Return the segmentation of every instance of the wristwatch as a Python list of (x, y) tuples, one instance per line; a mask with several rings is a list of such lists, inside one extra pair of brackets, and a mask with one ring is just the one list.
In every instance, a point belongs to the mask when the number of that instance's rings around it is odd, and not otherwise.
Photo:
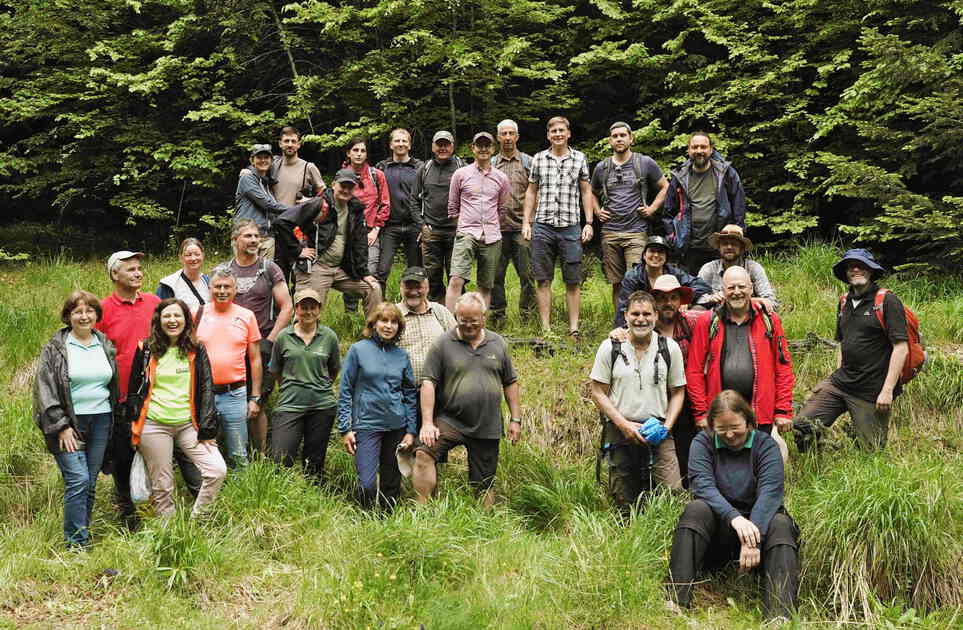
[(248, 402), (253, 401), (260, 406), (262, 405), (262, 397), (260, 396), (248, 396)]

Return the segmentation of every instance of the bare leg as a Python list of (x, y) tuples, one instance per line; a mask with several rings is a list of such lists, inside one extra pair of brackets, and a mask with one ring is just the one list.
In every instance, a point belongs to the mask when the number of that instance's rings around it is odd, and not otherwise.
[(416, 499), (419, 504), (426, 504), (432, 496), (437, 484), (437, 474), (435, 461), (429, 455), (422, 451), (417, 451), (415, 455), (415, 461), (412, 473), (412, 484), (416, 492)]
[(464, 279), (458, 276), (450, 276), (445, 301), (447, 309), (453, 313), (454, 313), (456, 300), (461, 296), (465, 281)]
[(536, 298), (538, 310), (543, 332), (550, 331), (551, 287), (550, 281), (539, 281), (536, 290)]
[(580, 311), (580, 284), (571, 284), (566, 286), (566, 303), (568, 311), (569, 323), (569, 331), (577, 331), (579, 327)]

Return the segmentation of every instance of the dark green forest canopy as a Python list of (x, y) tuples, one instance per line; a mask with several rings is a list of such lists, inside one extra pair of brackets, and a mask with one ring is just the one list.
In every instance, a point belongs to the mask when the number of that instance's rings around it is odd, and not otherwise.
[(669, 169), (681, 160), (689, 131), (707, 129), (739, 170), (747, 190), (753, 239), (770, 241), (808, 233), (870, 243), (888, 252), (893, 262), (916, 261), (947, 265), (963, 256), (963, 108), (963, 0), (799, 0), (555, 1), (535, 0), (371, 0), (337, 3), (310, 0), (288, 3), (247, 0), (25, 0), (0, 12), (0, 68), (0, 196), (6, 222), (30, 221), (88, 230), (129, 230), (128, 238), (164, 242), (155, 235), (201, 231), (232, 204), (237, 173), (252, 142), (274, 139), (280, 126), (291, 123), (307, 133), (302, 153), (329, 174), (340, 164), (340, 145), (357, 131), (374, 139), (372, 158), (384, 157), (387, 131), (398, 124), (412, 129), (415, 155), (425, 157), (433, 130), (454, 127), (463, 154), (470, 134), (510, 117), (520, 122), (523, 150), (536, 151), (545, 145), (544, 122), (559, 113), (573, 121), (573, 143), (595, 160), (605, 155), (608, 124), (622, 118), (635, 126), (636, 147)]

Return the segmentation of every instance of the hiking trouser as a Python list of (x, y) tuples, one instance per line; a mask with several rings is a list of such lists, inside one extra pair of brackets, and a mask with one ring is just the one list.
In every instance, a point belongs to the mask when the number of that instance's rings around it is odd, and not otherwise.
[(450, 267), (455, 238), (455, 229), (437, 228), (432, 228), (423, 232), (422, 243), (422, 255), (424, 268), (429, 280), (429, 300), (444, 303), (447, 289), (447, 281), (446, 276), (450, 278)]
[(820, 426), (816, 430), (831, 426), (842, 413), (849, 412), (860, 444), (870, 450), (882, 450), (886, 445), (889, 426), (890, 412), (882, 412), (876, 409), (875, 403), (861, 399), (845, 392), (833, 385), (830, 379), (826, 378), (815, 387), (811, 396), (806, 402), (794, 424), (797, 431), (796, 441), (801, 450), (808, 448), (807, 440), (811, 437), (800, 430), (800, 417), (810, 421), (819, 420)]
[(681, 479), (676, 457), (674, 440), (669, 436), (655, 448), (654, 455), (650, 446), (627, 443), (624, 436), (612, 422), (605, 422), (603, 429), (603, 444), (609, 444), (608, 455), (609, 490), (615, 504), (624, 514), (628, 513), (632, 505), (639, 503), (642, 507), (656, 481), (674, 490), (681, 489)]
[(514, 266), (519, 281), (519, 297), (518, 306), (519, 312), (522, 317), (533, 312), (536, 305), (534, 283), (531, 266), (531, 247), (530, 242), (523, 239), (520, 232), (510, 232), (502, 231), (501, 255), (496, 269), (494, 286), (492, 291), (491, 306), (491, 311), (493, 315), (505, 317), (507, 309), (507, 302), (505, 288), (505, 277), (510, 263)]
[(689, 489), (688, 467), (689, 451), (693, 440), (699, 431), (692, 413), (690, 400), (686, 397), (682, 409), (673, 426), (671, 433), (674, 441), (679, 470), (683, 487)]
[[(704, 568), (710, 571), (722, 568), (733, 560), (738, 564), (741, 543), (731, 524), (721, 522), (706, 502), (696, 499), (688, 504), (679, 520), (674, 536), (670, 559), (670, 594), (680, 606), (689, 607), (692, 602), (692, 589), (699, 571)], [(763, 602), (766, 619), (781, 616), (790, 617), (796, 607), (800, 568), (798, 552), (799, 529), (788, 513), (780, 510), (772, 519), (762, 544), (761, 562), (758, 568), (763, 582)]]
[[(323, 483), (326, 455), (337, 408), (331, 408), (302, 411), (275, 411), (272, 416), (271, 452), (274, 460), (285, 467), (293, 466), (296, 461), (303, 461), (305, 472), (319, 484)], [(299, 449), (302, 455), (299, 459)]]
[(400, 497), (401, 491), (401, 474), (399, 470), (396, 455), (396, 449), (405, 435), (405, 428), (390, 430), (360, 430), (355, 432), (356, 442), (355, 464), (359, 480), (359, 500), (364, 508), (373, 508), (376, 503), (386, 510), (392, 509)]

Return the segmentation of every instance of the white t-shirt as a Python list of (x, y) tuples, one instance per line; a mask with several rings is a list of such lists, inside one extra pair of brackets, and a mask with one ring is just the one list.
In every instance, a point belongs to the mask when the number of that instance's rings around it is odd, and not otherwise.
[[(622, 356), (617, 359), (614, 371), (611, 364), (612, 342), (608, 338), (599, 346), (590, 376), (594, 381), (610, 385), (609, 397), (617, 409), (627, 420), (640, 421), (650, 417), (666, 418), (668, 408), (668, 388), (686, 385), (683, 357), (678, 345), (672, 338), (665, 338), (672, 366), (667, 366), (663, 357), (658, 352), (658, 334), (652, 331), (650, 342), (641, 359), (636, 359), (635, 347), (628, 341), (621, 344)], [(657, 360), (659, 373), (658, 385), (655, 381), (655, 370)]]

